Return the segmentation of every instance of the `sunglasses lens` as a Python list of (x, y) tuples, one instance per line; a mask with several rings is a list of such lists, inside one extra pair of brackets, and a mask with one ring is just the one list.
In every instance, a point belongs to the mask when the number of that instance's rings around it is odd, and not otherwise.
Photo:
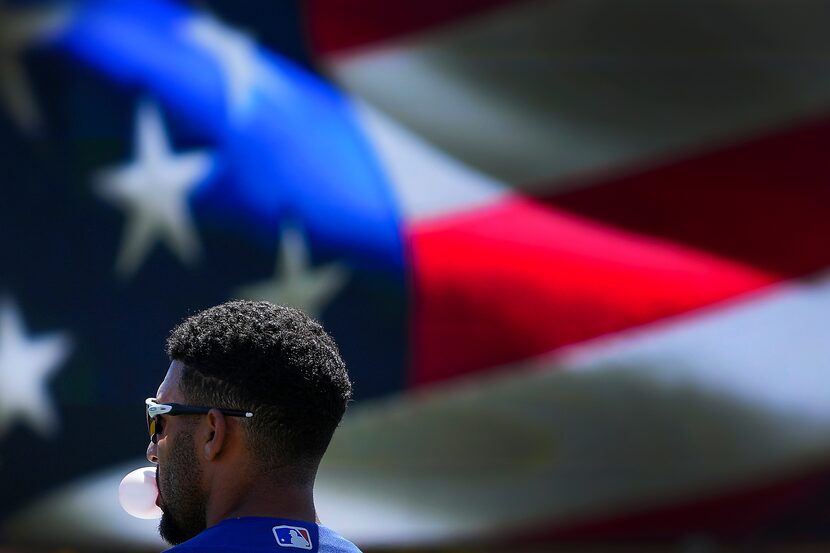
[[(145, 411), (148, 431), (150, 438), (153, 443), (157, 443), (157, 436), (161, 431), (159, 418), (155, 417), (151, 417), (149, 412)], [(147, 408), (149, 410), (149, 404)]]

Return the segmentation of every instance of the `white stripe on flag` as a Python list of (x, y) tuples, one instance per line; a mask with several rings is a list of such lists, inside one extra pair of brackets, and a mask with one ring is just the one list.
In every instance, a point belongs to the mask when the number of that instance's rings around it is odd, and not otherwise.
[(824, 3), (814, 0), (775, 3), (739, 0), (711, 3), (684, 2), (551, 0), (519, 3), (437, 29), (326, 59), (332, 75), (351, 92), (384, 111), (453, 156), (499, 180), (536, 192), (552, 192), (557, 179), (682, 156), (787, 124), (794, 119), (824, 112), (830, 105), (830, 79), (822, 52), (830, 51), (830, 35), (826, 32)]
[(372, 144), (385, 171), (397, 201), (401, 213), (407, 221), (422, 219), (484, 206), (499, 200), (509, 191), (502, 184), (466, 166), (437, 149), (370, 106), (360, 102), (354, 102), (361, 126)]

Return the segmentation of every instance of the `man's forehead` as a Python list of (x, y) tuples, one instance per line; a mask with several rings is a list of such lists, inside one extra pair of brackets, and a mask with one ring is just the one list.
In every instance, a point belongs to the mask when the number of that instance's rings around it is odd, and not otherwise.
[(165, 376), (157, 391), (156, 398), (160, 403), (179, 402), (180, 396), (179, 384), (182, 372), (182, 364), (178, 361), (173, 361), (169, 367)]

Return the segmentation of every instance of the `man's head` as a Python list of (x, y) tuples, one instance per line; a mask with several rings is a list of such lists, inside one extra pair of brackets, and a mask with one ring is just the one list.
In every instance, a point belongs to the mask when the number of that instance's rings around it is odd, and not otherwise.
[[(215, 408), (205, 415), (183, 416), (159, 416), (162, 429), (157, 444), (150, 444), (148, 457), (157, 462), (160, 500), (164, 513), (160, 528), (163, 537), (173, 544), (191, 538), (205, 528), (207, 498), (213, 491), (203, 473), (231, 460), (244, 466), (233, 467), (241, 473), (300, 486), (311, 486), (321, 457), (325, 451), (351, 397), (351, 386), (345, 367), (334, 342), (317, 323), (298, 310), (265, 302), (235, 301), (213, 307), (189, 317), (171, 332), (166, 348), (172, 363), (157, 396), (158, 403), (174, 403)], [(232, 409), (254, 412), (252, 418), (226, 416), (218, 409)]]

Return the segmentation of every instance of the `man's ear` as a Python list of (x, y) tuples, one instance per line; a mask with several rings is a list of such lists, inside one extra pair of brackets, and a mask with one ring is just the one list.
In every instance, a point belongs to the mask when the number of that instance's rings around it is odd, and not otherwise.
[(203, 454), (207, 460), (214, 460), (221, 452), (226, 445), (227, 428), (225, 416), (217, 409), (211, 409), (207, 414), (205, 418), (207, 423), (206, 434), (203, 444)]

